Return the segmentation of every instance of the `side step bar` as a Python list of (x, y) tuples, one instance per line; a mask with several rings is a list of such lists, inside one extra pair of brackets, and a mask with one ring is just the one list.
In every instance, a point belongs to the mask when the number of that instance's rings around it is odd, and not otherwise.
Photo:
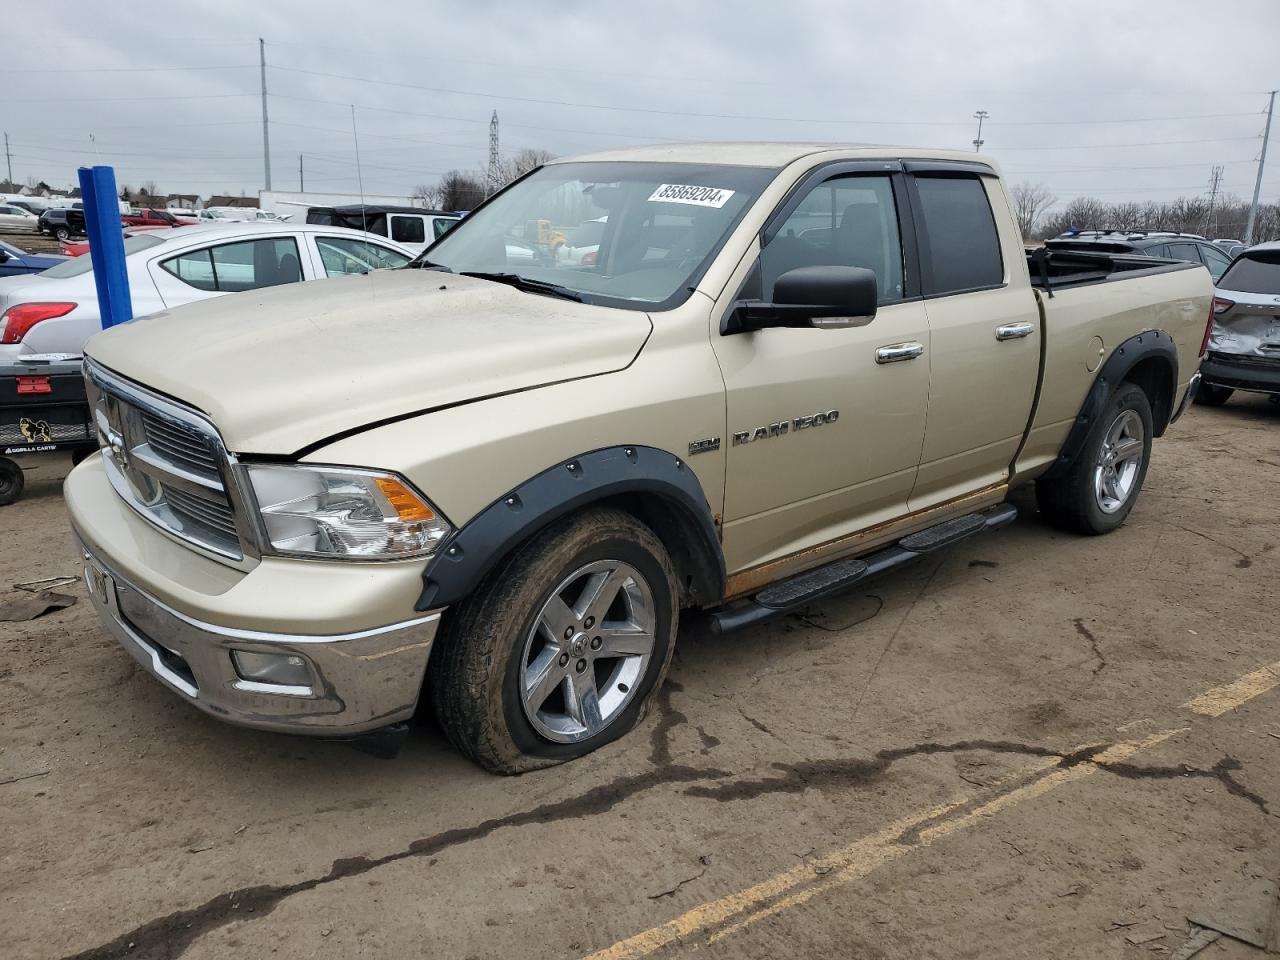
[(725, 633), (767, 620), (844, 590), (855, 584), (982, 532), (1005, 526), (1017, 517), (1017, 508), (1011, 504), (1004, 503), (988, 511), (961, 516), (935, 525), (903, 538), (896, 544), (859, 559), (844, 558), (767, 586), (747, 600), (711, 614), (711, 627), (715, 633)]

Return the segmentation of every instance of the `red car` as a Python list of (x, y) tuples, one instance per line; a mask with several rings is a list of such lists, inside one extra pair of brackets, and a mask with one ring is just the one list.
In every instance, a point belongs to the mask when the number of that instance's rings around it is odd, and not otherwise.
[[(77, 257), (89, 252), (89, 239), (73, 240), (66, 241), (61, 244), (61, 252), (65, 255), (71, 257)], [(157, 225), (153, 226), (134, 226), (124, 227), (122, 232), (125, 238), (159, 229), (167, 229), (167, 226)]]
[(123, 226), (174, 227), (197, 223), (196, 218), (178, 217), (166, 210), (158, 209), (144, 209), (139, 211), (122, 214), (121, 221)]

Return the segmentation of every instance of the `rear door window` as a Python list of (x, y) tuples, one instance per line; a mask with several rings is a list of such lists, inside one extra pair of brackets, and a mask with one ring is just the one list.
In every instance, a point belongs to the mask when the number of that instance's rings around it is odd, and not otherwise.
[(997, 287), (1004, 283), (1004, 273), (999, 241), (994, 218), (983, 184), (978, 176), (929, 175), (917, 173), (915, 182), (922, 221), (918, 229), (927, 295), (936, 296)]
[(421, 244), (426, 242), (426, 235), (424, 218), (418, 216), (394, 215), (390, 217), (391, 239), (402, 243)]
[(1280, 251), (1248, 253), (1235, 260), (1220, 278), (1218, 285), (1222, 289), (1244, 293), (1268, 294), (1280, 296)]
[(1193, 263), (1199, 263), (1203, 262), (1200, 257), (1197, 250), (1196, 244), (1187, 242), (1173, 242), (1168, 245), (1168, 258), (1181, 261), (1189, 261)]
[(293, 236), (231, 243), (189, 251), (161, 262), (160, 266), (168, 273), (197, 289), (218, 292), (236, 292), (302, 281), (297, 245)]

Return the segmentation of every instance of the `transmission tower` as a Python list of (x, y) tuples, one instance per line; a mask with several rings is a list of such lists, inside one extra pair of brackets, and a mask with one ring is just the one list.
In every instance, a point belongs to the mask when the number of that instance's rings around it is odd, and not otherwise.
[(499, 122), (496, 110), (494, 110), (491, 117), (489, 132), (489, 153), (486, 189), (486, 197), (494, 194), (498, 189), (500, 155), (499, 154)]
[(1210, 188), (1210, 195), (1205, 227), (1205, 236), (1212, 239), (1213, 235), (1213, 217), (1217, 199), (1223, 175), (1223, 167), (1215, 164), (1212, 168), (1209, 184)]

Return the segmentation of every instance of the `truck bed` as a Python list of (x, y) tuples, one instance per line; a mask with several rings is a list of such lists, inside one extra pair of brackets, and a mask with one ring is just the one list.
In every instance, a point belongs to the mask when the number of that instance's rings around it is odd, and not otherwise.
[(1032, 286), (1045, 291), (1051, 296), (1056, 289), (1113, 281), (1137, 275), (1146, 275), (1191, 269), (1202, 265), (1195, 263), (1147, 257), (1133, 254), (1052, 249), (1043, 246), (1027, 249), (1026, 253)]

